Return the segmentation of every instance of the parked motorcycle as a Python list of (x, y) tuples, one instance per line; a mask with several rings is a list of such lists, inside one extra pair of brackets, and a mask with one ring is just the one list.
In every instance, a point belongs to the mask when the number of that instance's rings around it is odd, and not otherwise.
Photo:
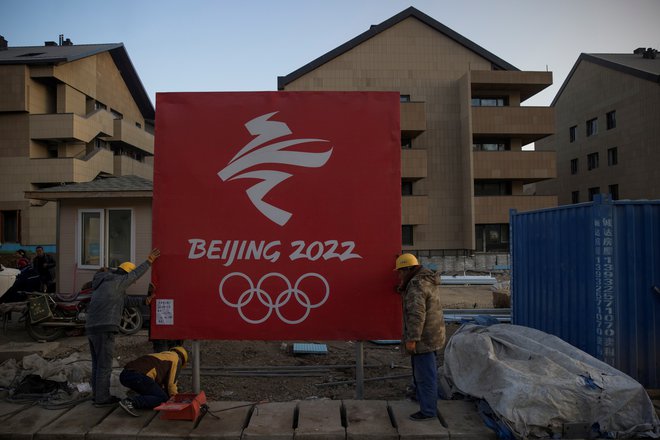
[[(67, 331), (75, 329), (84, 329), (86, 321), (86, 311), (91, 299), (93, 289), (89, 288), (81, 291), (71, 298), (54, 293), (26, 292), (28, 297), (28, 306), (25, 319), (27, 332), (34, 339), (38, 341), (52, 341), (64, 336)], [(120, 332), (128, 335), (133, 334), (142, 328), (143, 322), (142, 314), (139, 308), (124, 306), (120, 328)]]

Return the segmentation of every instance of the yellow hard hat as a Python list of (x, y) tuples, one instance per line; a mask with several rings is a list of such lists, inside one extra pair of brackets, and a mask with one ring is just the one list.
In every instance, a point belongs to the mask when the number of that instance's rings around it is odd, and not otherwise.
[(184, 347), (180, 346), (176, 346), (171, 349), (171, 351), (177, 352), (182, 356), (183, 360), (182, 365), (185, 365), (188, 361), (188, 353), (186, 349)]
[(413, 254), (406, 253), (399, 256), (396, 260), (396, 265), (395, 270), (397, 270), (408, 267), (416, 266), (420, 265), (417, 259)]
[(131, 262), (124, 262), (119, 265), (119, 268), (123, 270), (127, 273), (129, 273), (134, 270), (135, 270), (136, 266), (136, 265)]

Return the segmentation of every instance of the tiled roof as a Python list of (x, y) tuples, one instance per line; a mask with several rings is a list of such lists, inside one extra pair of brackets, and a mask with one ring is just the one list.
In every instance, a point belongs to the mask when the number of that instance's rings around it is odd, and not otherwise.
[(114, 176), (98, 178), (92, 181), (45, 188), (34, 192), (42, 192), (116, 192), (139, 191), (153, 191), (153, 182), (142, 177), (130, 175), (114, 177)]
[(511, 70), (518, 71), (519, 69), (503, 60), (475, 43), (459, 34), (436, 20), (413, 7), (410, 7), (377, 25), (373, 25), (370, 29), (291, 73), (285, 76), (278, 77), (278, 89), (283, 90), (286, 85), (326, 63), (331, 60), (347, 52), (371, 38), (404, 20), (411, 17), (415, 18), (488, 60), (497, 68), (504, 70)]
[(132, 175), (99, 177), (92, 181), (72, 184), (67, 184), (45, 188), (33, 191), (27, 191), (25, 194), (26, 198), (41, 200), (53, 200), (83, 198), (109, 198), (132, 197), (153, 197), (153, 182), (144, 178)]
[(48, 64), (73, 61), (122, 47), (122, 43), (115, 43), (113, 44), (96, 44), (40, 46), (25, 46), (13, 47), (9, 46), (6, 50), (0, 50), (0, 64)]
[(612, 65), (612, 66), (617, 65), (621, 67), (630, 69), (630, 74), (641, 76), (648, 76), (649, 79), (657, 82), (660, 77), (660, 55), (657, 55), (656, 58), (644, 58), (641, 53), (639, 54), (582, 54), (593, 59), (598, 59), (605, 63)]

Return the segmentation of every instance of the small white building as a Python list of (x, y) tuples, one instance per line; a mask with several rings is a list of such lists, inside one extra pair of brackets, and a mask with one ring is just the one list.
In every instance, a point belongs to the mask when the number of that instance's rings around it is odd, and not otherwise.
[[(52, 187), (25, 193), (25, 198), (57, 202), (56, 229), (57, 263), (57, 292), (62, 293), (78, 292), (83, 284), (91, 280), (95, 272), (102, 267), (115, 268), (124, 261), (131, 261), (138, 264), (144, 261), (152, 248), (152, 209), (153, 187), (152, 181), (133, 175), (116, 177), (99, 175), (94, 181)], [(149, 272), (128, 289), (126, 293), (134, 295), (146, 294), (150, 278)]]

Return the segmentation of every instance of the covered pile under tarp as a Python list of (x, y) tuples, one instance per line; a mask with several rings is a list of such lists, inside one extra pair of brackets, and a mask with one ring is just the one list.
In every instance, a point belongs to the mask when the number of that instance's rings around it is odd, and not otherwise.
[(488, 327), (465, 323), (452, 337), (445, 348), (443, 374), (455, 391), (486, 401), (493, 411), (517, 438), (561, 438), (564, 425), (585, 423), (601, 436), (612, 438), (647, 437), (660, 439), (660, 423), (650, 399), (644, 388), (634, 379), (554, 336), (531, 328), (506, 324), (495, 324)]

